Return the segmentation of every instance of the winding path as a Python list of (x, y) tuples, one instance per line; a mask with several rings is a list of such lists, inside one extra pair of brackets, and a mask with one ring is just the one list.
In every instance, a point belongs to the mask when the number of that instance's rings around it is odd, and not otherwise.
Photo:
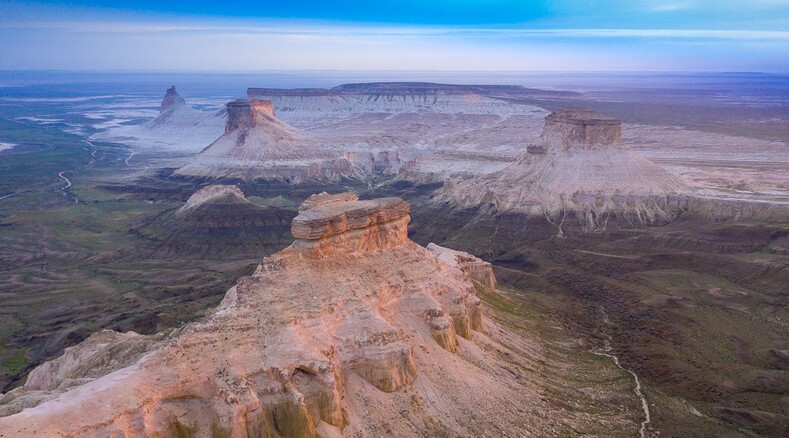
[[(640, 400), (644, 416), (644, 421), (641, 423), (639, 431), (640, 438), (646, 438), (646, 427), (651, 421), (651, 415), (646, 398), (642, 392), (642, 386), (639, 378), (636, 373), (629, 369), (622, 366), (618, 357), (609, 353), (612, 349), (611, 345), (612, 337), (606, 333), (605, 335), (607, 339), (604, 344), (603, 351), (589, 351), (596, 355), (611, 358), (619, 369), (623, 370), (632, 375), (635, 383), (634, 392)], [(607, 325), (612, 325), (604, 308), (600, 307), (603, 318), (603, 322)]]
[(135, 155), (135, 151), (129, 148), (126, 148), (129, 150), (130, 154), (128, 158), (126, 158), (125, 163), (126, 165), (130, 167), (129, 160)]
[(650, 412), (646, 398), (642, 393), (640, 380), (636, 374), (631, 370), (626, 368), (621, 365), (618, 357), (609, 353), (592, 351), (595, 355), (608, 357), (613, 360), (617, 367), (631, 374), (633, 377), (635, 384), (634, 392), (638, 397), (640, 399), (645, 419), (642, 422), (639, 431), (640, 438), (645, 438), (646, 430), (647, 425), (651, 422), (651, 417)]
[[(59, 189), (62, 193), (64, 197), (67, 197), (68, 195), (66, 191), (67, 190), (72, 186), (72, 182), (66, 177), (65, 178), (64, 173), (69, 171), (62, 171), (58, 173), (58, 176), (68, 183), (63, 187)], [(72, 193), (73, 198), (74, 196), (75, 203), (79, 203), (77, 196)]]

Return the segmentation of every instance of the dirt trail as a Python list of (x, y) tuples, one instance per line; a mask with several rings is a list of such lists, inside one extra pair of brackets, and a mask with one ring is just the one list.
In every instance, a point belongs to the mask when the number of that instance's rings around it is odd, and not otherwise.
[[(68, 193), (67, 190), (72, 186), (72, 182), (65, 176), (64, 177), (64, 173), (68, 172), (68, 170), (64, 171), (58, 172), (58, 176), (65, 181), (66, 181), (66, 186), (63, 187), (59, 189), (62, 193), (64, 197), (68, 197)], [(73, 191), (71, 194), (74, 198), (75, 203), (79, 203), (77, 196), (73, 194)]]
[[(642, 388), (640, 380), (636, 373), (629, 369), (622, 366), (618, 357), (612, 354), (610, 354), (612, 337), (608, 333), (604, 333), (607, 339), (604, 344), (603, 351), (590, 351), (595, 355), (607, 357), (612, 359), (617, 367), (631, 374), (635, 383), (634, 392), (640, 400), (644, 416), (644, 421), (641, 423), (639, 431), (640, 438), (646, 438), (646, 427), (651, 421), (651, 416), (647, 400), (641, 390)], [(600, 310), (603, 317), (603, 322), (607, 325), (612, 325), (605, 310), (601, 306)]]

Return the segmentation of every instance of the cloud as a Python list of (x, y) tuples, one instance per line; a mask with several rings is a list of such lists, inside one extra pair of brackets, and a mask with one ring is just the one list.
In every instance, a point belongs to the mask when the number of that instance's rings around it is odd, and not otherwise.
[[(201, 70), (333, 69), (402, 70), (572, 70), (577, 71), (608, 70), (745, 70), (789, 71), (789, 31), (781, 29), (726, 29), (594, 26), (564, 27), (545, 23), (499, 26), (467, 26), (346, 23), (303, 20), (125, 15), (111, 14), (100, 15), (84, 13), (77, 16), (65, 14), (34, 14), (17, 19), (4, 15), (0, 19), (0, 69)], [(692, 6), (696, 3), (676, 1), (660, 3), (657, 7)], [(655, 3), (634, 1), (640, 7)], [(589, 0), (595, 4), (613, 2)]]

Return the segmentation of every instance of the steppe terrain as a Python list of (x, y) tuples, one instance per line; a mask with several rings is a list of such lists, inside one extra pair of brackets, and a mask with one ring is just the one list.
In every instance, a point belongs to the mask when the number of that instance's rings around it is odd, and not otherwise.
[[(472, 436), (489, 429), (504, 434), (518, 426), (536, 435), (637, 435), (643, 424), (644, 436), (785, 436), (789, 433), (787, 291), (789, 264), (789, 218), (783, 214), (789, 201), (789, 104), (770, 78), (704, 78), (614, 83), (566, 86), (560, 91), (504, 86), (451, 86), (415, 83), (346, 85), (334, 88), (264, 89), (247, 80), (248, 91), (192, 95), (176, 81), (184, 102), (171, 98), (171, 106), (159, 105), (168, 83), (136, 96), (131, 90), (73, 89), (64, 97), (40, 101), (31, 87), (0, 95), (0, 143), (16, 145), (0, 152), (0, 303), (2, 392), (23, 386), (31, 370), (83, 341), (108, 346), (100, 330), (135, 331), (145, 338), (124, 338), (116, 364), (92, 374), (81, 368), (43, 395), (27, 395), (37, 403), (120, 367), (134, 364), (142, 352), (183, 335), (170, 331), (191, 322), (210, 325), (217, 306), (237, 279), (254, 273), (262, 258), (281, 251), (295, 240), (290, 226), (304, 200), (314, 193), (356, 191), (362, 199), (397, 196), (412, 204), (409, 249), (434, 243), (491, 261), (498, 289), (476, 286), (484, 318), (480, 335), (459, 340), (456, 354), (440, 348), (431, 335), (412, 344), (417, 368), (425, 370), (406, 391), (391, 397), (353, 376), (347, 381), (360, 395), (344, 402), (349, 416), (322, 422), (363, 434), (404, 433), (402, 419), (411, 418), (417, 430)], [(561, 107), (588, 108), (621, 121), (621, 140), (635, 161), (683, 182), (670, 188), (695, 200), (655, 223), (611, 222), (611, 226), (590, 228), (568, 219), (559, 237), (554, 219), (490, 202), (453, 203), (448, 195), (453, 187), (496, 178), (543, 145), (545, 117)], [(195, 163), (195, 155), (226, 133), (225, 104), (240, 97), (272, 102), (273, 115), (306, 138), (305, 148), (334, 149), (349, 172), (287, 179), (177, 172)], [(491, 426), (493, 410), (471, 422), (458, 413), (462, 406), (497, 406), (494, 391), (477, 388), (478, 398), (443, 407), (432, 381), (458, 378), (428, 371), (441, 362), (489, 379), (525, 388), (520, 394), (511, 393), (500, 424)], [(363, 414), (385, 417), (378, 430), (364, 429)], [(2, 397), (5, 415), (17, 411), (10, 397)], [(648, 407), (649, 423), (635, 390), (637, 382)], [(515, 178), (500, 186), (512, 190), (521, 180)], [(308, 422), (320, 433), (327, 433), (319, 421)], [(463, 392), (463, 385), (440, 390)], [(265, 156), (275, 168), (280, 158)]]

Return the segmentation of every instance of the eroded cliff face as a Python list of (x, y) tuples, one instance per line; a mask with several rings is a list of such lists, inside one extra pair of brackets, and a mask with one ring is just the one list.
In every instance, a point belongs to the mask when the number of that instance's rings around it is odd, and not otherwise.
[(579, 223), (584, 231), (604, 230), (610, 222), (620, 226), (635, 226), (668, 222), (688, 206), (688, 186), (681, 178), (642, 157), (621, 142), (621, 122), (589, 110), (575, 109), (560, 109), (547, 116), (539, 144), (530, 146), (516, 161), (499, 172), (466, 181), (451, 181), (437, 199), (440, 203), (448, 201), (461, 209), (485, 205), (494, 206), (498, 212), (518, 212), (545, 218), (557, 227), (558, 233), (562, 234), (565, 221)]
[[(352, 194), (330, 195), (324, 193), (308, 198), (291, 228), (296, 240), (292, 246), (263, 260), (253, 275), (239, 280), (215, 311), (203, 321), (188, 325), (162, 344), (147, 344), (151, 351), (129, 366), (108, 368), (109, 374), (93, 379), (50, 400), (0, 420), (0, 428), (15, 436), (104, 436), (112, 434), (127, 436), (312, 436), (338, 433), (349, 425), (349, 415), (356, 422), (369, 421), (345, 400), (349, 391), (392, 393), (412, 386), (422, 367), (436, 367), (436, 363), (422, 363), (415, 357), (414, 345), (451, 355), (463, 347), (458, 338), (472, 339), (483, 328), (479, 302), (468, 274), (407, 239), (409, 205), (397, 197), (362, 201)], [(48, 362), (32, 373), (27, 390), (52, 389), (63, 366)], [(57, 362), (79, 363), (81, 359), (70, 357), (86, 349), (78, 345)]]
[(576, 108), (560, 108), (545, 117), (545, 122), (541, 139), (542, 145), (547, 147), (558, 146), (567, 149), (574, 147), (591, 147), (596, 145), (610, 148), (621, 145), (623, 149), (621, 134), (621, 122), (616, 118), (604, 116), (591, 110)]
[(192, 161), (175, 172), (176, 176), (221, 179), (264, 180), (297, 183), (305, 181), (331, 181), (366, 176), (365, 172), (343, 155), (343, 149), (337, 145), (325, 144), (318, 139), (283, 122), (276, 117), (271, 102), (252, 99), (242, 99), (227, 103), (227, 121), (224, 134), (199, 153)]
[(273, 106), (271, 101), (266, 100), (248, 99), (240, 99), (228, 103), (226, 106), (227, 110), (227, 121), (225, 129), (225, 134), (238, 129), (248, 130), (264, 122), (267, 116), (272, 118), (275, 117)]

